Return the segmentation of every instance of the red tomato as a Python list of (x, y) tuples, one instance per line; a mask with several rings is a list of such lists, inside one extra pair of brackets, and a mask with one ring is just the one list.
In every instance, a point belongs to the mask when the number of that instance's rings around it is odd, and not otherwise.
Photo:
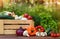
[(32, 16), (28, 16), (28, 20), (32, 20)]
[(57, 37), (59, 37), (60, 35), (60, 33), (57, 33)]
[(54, 37), (54, 33), (51, 33), (51, 37)]
[(25, 12), (24, 17), (28, 18), (29, 15), (26, 13)]
[(54, 34), (54, 37), (57, 37), (57, 34)]

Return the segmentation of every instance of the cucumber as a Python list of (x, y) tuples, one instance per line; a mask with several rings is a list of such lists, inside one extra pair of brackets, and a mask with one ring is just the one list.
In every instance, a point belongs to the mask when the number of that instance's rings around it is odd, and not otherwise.
[(6, 15), (2, 16), (0, 16), (0, 19), (14, 19), (14, 17)]

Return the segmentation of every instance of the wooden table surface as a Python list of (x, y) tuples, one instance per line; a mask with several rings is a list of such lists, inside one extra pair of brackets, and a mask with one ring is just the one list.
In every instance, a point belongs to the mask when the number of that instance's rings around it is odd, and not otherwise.
[(60, 39), (60, 37), (38, 37), (34, 36), (28, 37), (19, 36), (13, 35), (0, 35), (0, 39)]

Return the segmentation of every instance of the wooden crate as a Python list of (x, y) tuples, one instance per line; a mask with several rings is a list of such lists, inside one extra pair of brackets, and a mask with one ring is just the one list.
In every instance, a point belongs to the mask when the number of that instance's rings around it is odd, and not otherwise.
[(0, 20), (0, 34), (16, 34), (16, 30), (20, 28), (20, 27), (25, 28), (27, 28), (29, 26), (34, 26), (34, 22), (31, 20), (23, 21), (25, 20)]
[(4, 34), (16, 34), (16, 30), (4, 30)]
[(3, 20), (0, 20), (0, 34), (3, 34), (4, 31)]

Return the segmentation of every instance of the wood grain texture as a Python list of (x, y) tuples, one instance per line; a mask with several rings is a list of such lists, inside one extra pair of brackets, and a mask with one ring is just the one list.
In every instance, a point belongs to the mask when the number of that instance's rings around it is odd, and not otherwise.
[(10, 35), (0, 35), (0, 39), (60, 39), (60, 37), (38, 37), (34, 36), (26, 37), (22, 36)]
[(34, 22), (31, 20), (0, 20), (0, 34), (16, 34), (16, 30), (20, 28), (20, 27), (25, 28), (29, 27), (30, 26), (34, 26)]
[(19, 27), (26, 28), (30, 25), (4, 25), (4, 29), (7, 30), (11, 30), (16, 29), (14, 30), (21, 28)]
[(4, 30), (4, 34), (16, 34), (16, 30)]
[(0, 34), (3, 34), (4, 32), (3, 20), (0, 20)]
[(32, 20), (25, 20), (27, 21), (23, 20), (4, 20), (4, 24), (30, 24), (30, 21)]

